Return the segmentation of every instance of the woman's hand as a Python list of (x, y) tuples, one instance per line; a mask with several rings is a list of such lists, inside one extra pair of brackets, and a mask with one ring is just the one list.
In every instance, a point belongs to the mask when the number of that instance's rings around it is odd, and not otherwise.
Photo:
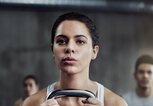
[(89, 98), (86, 100), (81, 101), (84, 103), (84, 106), (103, 106), (101, 102), (98, 100), (94, 98)]
[[(103, 106), (101, 102), (98, 100), (94, 98), (89, 98), (86, 100), (82, 100), (82, 101), (84, 105), (85, 106)], [(39, 106), (60, 106), (57, 101), (56, 99), (50, 99), (46, 101)]]
[(60, 106), (55, 99), (50, 99), (46, 101), (39, 106)]

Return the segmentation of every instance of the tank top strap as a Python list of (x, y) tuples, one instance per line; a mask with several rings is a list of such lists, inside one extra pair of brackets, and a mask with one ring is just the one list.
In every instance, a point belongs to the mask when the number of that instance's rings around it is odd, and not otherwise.
[(104, 86), (101, 84), (97, 82), (96, 83), (98, 88), (97, 95), (97, 99), (100, 101), (104, 104)]
[(46, 101), (48, 97), (54, 90), (54, 87), (55, 83), (48, 85), (47, 88), (47, 92)]

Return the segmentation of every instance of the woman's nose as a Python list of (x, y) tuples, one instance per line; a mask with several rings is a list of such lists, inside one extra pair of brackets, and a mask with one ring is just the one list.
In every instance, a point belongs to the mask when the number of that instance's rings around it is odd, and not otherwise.
[(69, 42), (66, 47), (65, 49), (65, 53), (68, 53), (66, 54), (71, 53), (75, 53), (75, 44), (73, 42)]

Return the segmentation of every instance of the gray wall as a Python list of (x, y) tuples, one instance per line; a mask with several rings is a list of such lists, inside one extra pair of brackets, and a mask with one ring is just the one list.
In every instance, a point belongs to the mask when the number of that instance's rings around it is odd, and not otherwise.
[[(39, 10), (36, 9), (32, 10), (28, 9), (21, 10), (23, 9), (2, 8), (0, 11), (0, 87), (0, 106), (11, 106), (16, 99), (22, 95), (22, 85), (21, 85), (23, 77), (28, 74), (36, 74), (39, 80), (41, 87), (42, 88), (53, 82), (57, 80), (58, 74), (52, 59), (50, 47), (50, 33), (52, 25), (56, 17), (65, 12), (63, 9), (63, 11), (49, 10), (47, 11), (39, 9)], [(134, 68), (134, 63), (137, 57), (142, 54), (146, 53), (152, 55), (153, 53), (152, 44), (153, 46), (153, 14), (138, 13), (140, 14), (128, 13), (100, 12), (89, 12), (85, 11), (84, 13), (93, 19), (98, 29), (98, 32), (101, 38), (100, 40), (101, 44), (101, 49), (97, 59), (91, 64), (91, 68), (90, 73), (91, 79), (96, 80), (115, 92), (121, 94), (125, 92), (130, 89), (134, 88), (135, 84), (132, 76)]]

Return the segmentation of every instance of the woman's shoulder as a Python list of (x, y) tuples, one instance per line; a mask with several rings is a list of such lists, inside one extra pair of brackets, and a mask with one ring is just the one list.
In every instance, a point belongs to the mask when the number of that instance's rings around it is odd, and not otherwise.
[(47, 91), (45, 87), (44, 89), (41, 90), (35, 94), (29, 97), (24, 101), (23, 106), (40, 106), (40, 104), (44, 102), (46, 98)]
[(104, 102), (105, 106), (128, 106), (124, 99), (120, 96), (116, 94), (110, 90), (106, 88), (105, 87), (104, 96)]

